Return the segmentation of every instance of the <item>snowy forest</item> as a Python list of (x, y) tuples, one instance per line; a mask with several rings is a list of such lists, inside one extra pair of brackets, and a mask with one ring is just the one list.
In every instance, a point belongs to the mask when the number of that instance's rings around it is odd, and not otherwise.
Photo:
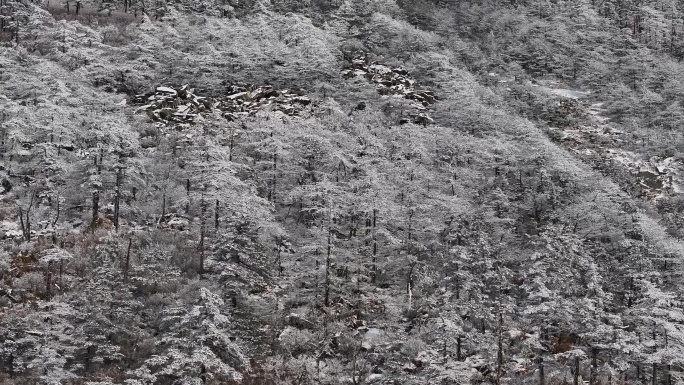
[(317, 384), (678, 385), (684, 380), (684, 0), (0, 0), (0, 385), (218, 385)]

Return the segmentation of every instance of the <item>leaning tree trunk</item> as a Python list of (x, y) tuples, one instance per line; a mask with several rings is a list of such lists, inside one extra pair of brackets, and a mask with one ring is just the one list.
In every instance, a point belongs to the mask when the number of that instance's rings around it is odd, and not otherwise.
[(128, 244), (126, 256), (124, 265), (123, 280), (124, 284), (129, 282), (128, 281), (130, 264), (130, 257), (132, 242), (132, 236), (129, 240), (129, 244)]

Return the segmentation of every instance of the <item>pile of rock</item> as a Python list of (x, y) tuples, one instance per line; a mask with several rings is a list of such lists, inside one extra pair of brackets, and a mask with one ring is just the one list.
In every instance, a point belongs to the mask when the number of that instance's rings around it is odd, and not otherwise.
[(586, 111), (587, 105), (579, 100), (564, 98), (559, 101), (558, 106), (550, 114), (548, 119), (551, 124), (561, 127), (564, 126), (573, 126), (579, 121), (586, 119)]
[(375, 84), (378, 92), (382, 95), (387, 95), (402, 96), (407, 99), (417, 102), (411, 105), (415, 110), (410, 112), (408, 118), (402, 118), (399, 124), (412, 123), (427, 125), (435, 122), (427, 113), (429, 106), (437, 102), (437, 98), (434, 92), (430, 90), (418, 88), (415, 80), (411, 78), (409, 72), (401, 68), (395, 68), (375, 62), (369, 63), (360, 57), (352, 60), (349, 68), (343, 71), (343, 78), (350, 79), (356, 77), (363, 77)]
[(194, 89), (189, 88), (188, 84), (177, 89), (163, 86), (157, 87), (154, 93), (140, 95), (136, 95), (135, 103), (144, 105), (138, 108), (136, 112), (145, 111), (151, 119), (168, 123), (191, 123), (199, 113), (207, 110), (211, 110), (213, 103), (210, 99), (198, 96), (194, 94)]
[(223, 112), (223, 116), (232, 121), (244, 116), (249, 116), (254, 114), (261, 109), (267, 106), (272, 106), (273, 111), (279, 111), (287, 115), (294, 116), (301, 112), (304, 106), (310, 105), (312, 100), (302, 94), (301, 90), (297, 93), (286, 90), (277, 90), (270, 86), (240, 86), (230, 85), (228, 95), (218, 99), (217, 107)]
[(134, 102), (142, 105), (135, 112), (146, 112), (151, 119), (168, 125), (178, 123), (192, 123), (197, 115), (206, 111), (219, 110), (225, 118), (231, 121), (256, 114), (256, 112), (266, 107), (270, 107), (275, 111), (279, 111), (287, 115), (294, 116), (301, 112), (304, 106), (311, 104), (311, 100), (299, 93), (295, 93), (288, 90), (277, 90), (270, 86), (230, 86), (226, 95), (215, 98), (199, 96), (187, 85), (177, 88), (163, 86), (157, 87), (155, 92), (136, 96)]

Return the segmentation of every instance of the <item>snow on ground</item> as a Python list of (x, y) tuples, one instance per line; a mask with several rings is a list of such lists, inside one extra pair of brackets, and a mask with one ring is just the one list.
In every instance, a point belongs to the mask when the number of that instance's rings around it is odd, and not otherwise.
[(588, 97), (590, 94), (590, 92), (578, 91), (580, 90), (566, 89), (557, 88), (555, 89), (549, 89), (550, 92), (556, 95), (572, 99), (580, 99)]
[[(622, 166), (630, 173), (635, 176), (637, 182), (642, 189), (643, 195), (648, 198), (659, 199), (669, 194), (677, 194), (684, 189), (684, 181), (680, 177), (684, 172), (679, 172), (683, 167), (680, 161), (674, 158), (653, 157), (646, 159), (644, 155), (634, 152), (621, 149), (624, 140), (625, 132), (609, 122), (609, 118), (605, 116), (604, 103), (597, 102), (588, 106), (587, 112), (590, 119), (590, 124), (567, 129), (551, 129), (559, 131), (559, 140), (565, 144), (571, 151), (586, 156), (598, 156), (609, 162)], [(555, 83), (547, 82), (546, 84), (534, 85), (543, 89), (552, 94), (577, 100), (588, 97), (591, 92), (554, 87)]]
[(607, 122), (611, 119), (607, 117), (602, 115), (606, 110), (603, 108), (604, 104), (603, 102), (598, 102), (600, 103), (595, 103), (591, 104), (588, 112), (594, 119), (600, 123), (605, 123)]
[(21, 237), (23, 235), (21, 230), (19, 224), (13, 221), (9, 221), (5, 220), (0, 222), (0, 239), (8, 239)]
[(591, 91), (584, 91), (576, 89), (566, 88), (562, 88), (560, 83), (558, 81), (548, 80), (540, 80), (535, 83), (531, 83), (532, 86), (537, 87), (546, 92), (562, 97), (576, 100), (585, 98), (590, 97)]

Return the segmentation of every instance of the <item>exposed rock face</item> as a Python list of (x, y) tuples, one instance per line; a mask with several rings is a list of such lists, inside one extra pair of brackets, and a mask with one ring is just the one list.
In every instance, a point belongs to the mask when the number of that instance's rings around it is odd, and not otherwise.
[[(267, 85), (228, 85), (226, 94), (215, 98), (196, 95), (195, 90), (186, 84), (180, 87), (159, 86), (152, 92), (136, 96), (133, 103), (141, 105), (135, 112), (146, 112), (152, 120), (168, 125), (193, 123), (198, 115), (206, 111), (219, 110), (227, 120), (232, 121), (256, 114), (260, 109), (268, 108), (294, 117), (313, 101), (305, 95), (303, 91), (279, 90)], [(343, 70), (343, 77), (348, 78), (362, 76), (375, 85), (381, 95), (401, 96), (414, 102), (407, 116), (400, 119), (399, 124), (411, 123), (425, 125), (435, 123), (428, 113), (428, 107), (438, 101), (435, 93), (430, 90), (417, 88), (416, 82), (407, 71), (401, 68), (394, 68), (375, 62), (369, 64), (361, 59), (354, 59), (350, 69)], [(355, 109), (362, 110), (367, 106), (361, 104)]]
[(417, 102), (411, 105), (414, 110), (409, 113), (408, 117), (400, 119), (400, 124), (411, 123), (425, 125), (434, 123), (434, 120), (427, 114), (429, 106), (437, 102), (437, 98), (434, 92), (430, 90), (418, 88), (415, 79), (412, 78), (407, 70), (400, 68), (394, 68), (377, 62), (367, 63), (367, 61), (361, 58), (357, 58), (352, 60), (350, 67), (342, 72), (344, 78), (349, 79), (360, 76), (365, 78), (372, 83), (376, 85), (377, 91), (382, 95), (402, 96), (407, 99)]
[(177, 88), (162, 86), (157, 87), (155, 92), (136, 96), (135, 103), (143, 105), (136, 110), (138, 112), (145, 111), (151, 119), (170, 125), (176, 123), (192, 123), (199, 113), (218, 109), (227, 120), (232, 121), (242, 117), (251, 116), (261, 109), (268, 107), (294, 117), (306, 106), (311, 105), (311, 100), (301, 93), (296, 93), (289, 90), (277, 90), (270, 86), (241, 86), (233, 85), (229, 86), (227, 94), (216, 98), (205, 97), (196, 95), (195, 90), (187, 85)]

